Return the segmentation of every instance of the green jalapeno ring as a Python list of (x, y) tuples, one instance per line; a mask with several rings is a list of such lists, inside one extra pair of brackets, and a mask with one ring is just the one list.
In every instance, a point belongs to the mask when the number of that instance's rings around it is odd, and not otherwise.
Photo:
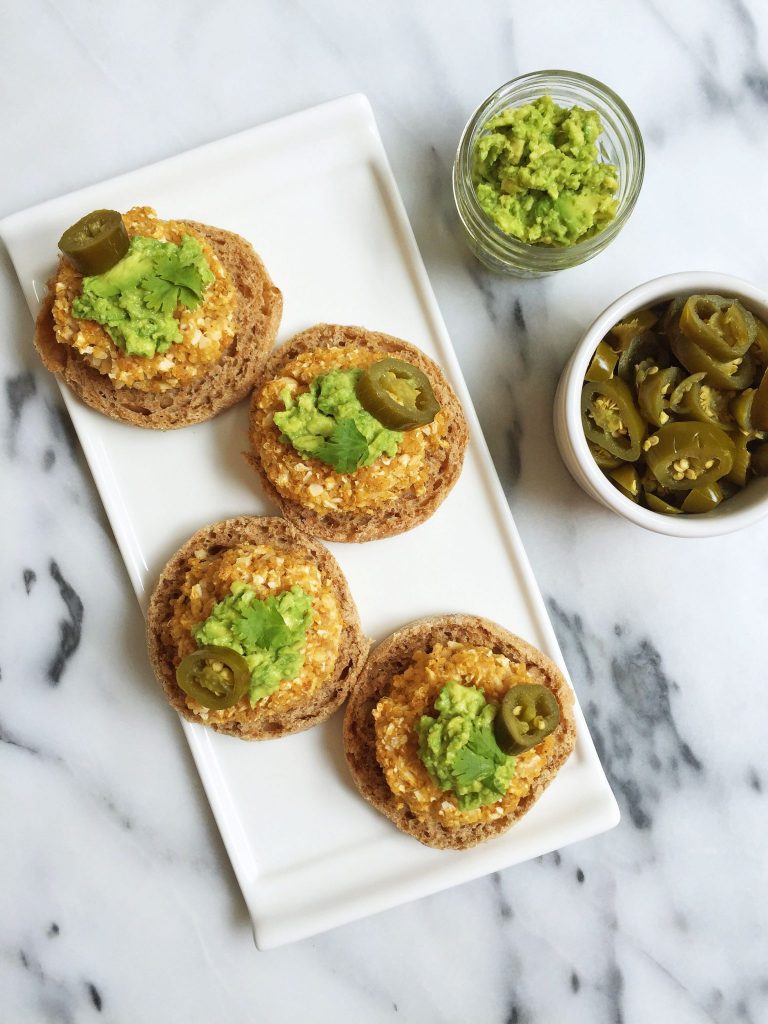
[(521, 683), (513, 686), (505, 694), (494, 720), (494, 734), (499, 747), (505, 754), (512, 755), (524, 753), (541, 742), (556, 729), (560, 721), (560, 708), (556, 696), (549, 688), (541, 684)]
[(736, 299), (707, 294), (690, 296), (686, 301), (680, 314), (679, 329), (691, 341), (718, 361), (726, 361), (743, 355), (755, 341), (757, 330), (757, 323), (754, 316)]
[(60, 251), (66, 256), (79, 272), (85, 276), (97, 275), (105, 272), (117, 264), (128, 252), (130, 241), (120, 212), (102, 209), (91, 212), (69, 227), (62, 235), (58, 243)]
[(735, 452), (733, 441), (725, 431), (713, 424), (696, 421), (675, 421), (667, 424), (646, 440), (644, 444), (646, 460), (649, 468), (662, 486), (672, 491), (680, 491), (703, 487), (716, 481), (730, 472), (733, 465)]
[(651, 309), (642, 309), (619, 322), (610, 329), (611, 339), (605, 339), (617, 352), (623, 352), (630, 346), (634, 338), (647, 332), (656, 324), (658, 317)]
[(672, 351), (682, 365), (692, 374), (703, 372), (705, 376), (704, 381), (711, 386), (726, 390), (742, 390), (752, 384), (755, 372), (755, 360), (749, 350), (742, 356), (723, 362), (715, 359), (679, 330), (671, 338)]
[(362, 371), (356, 386), (357, 397), (364, 409), (387, 429), (403, 431), (428, 424), (434, 420), (440, 407), (428, 378), (421, 369), (401, 359), (387, 357), (372, 364)]
[(641, 456), (641, 445), (646, 432), (646, 426), (634, 403), (632, 393), (626, 383), (620, 379), (614, 378), (603, 382), (586, 382), (582, 390), (581, 408), (582, 424), (586, 438), (598, 447), (627, 462), (635, 462)]
[(666, 368), (670, 362), (668, 349), (659, 335), (651, 331), (646, 331), (635, 336), (621, 353), (618, 362), (617, 375), (629, 384), (635, 383), (636, 370), (643, 362), (650, 361), (660, 368)]
[(249, 686), (251, 673), (245, 658), (234, 650), (214, 645), (210, 645), (196, 649), (181, 661), (176, 670), (176, 680), (180, 688), (189, 696), (205, 707), (212, 710), (223, 710), (236, 704), (245, 694)]

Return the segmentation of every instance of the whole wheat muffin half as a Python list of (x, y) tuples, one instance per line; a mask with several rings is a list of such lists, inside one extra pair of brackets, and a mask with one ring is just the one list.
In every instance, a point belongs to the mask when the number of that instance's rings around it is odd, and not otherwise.
[[(574, 749), (573, 694), (560, 669), (538, 649), (487, 619), (466, 615), (450, 615), (419, 620), (397, 631), (372, 650), (350, 698), (344, 719), (344, 746), (349, 769), (362, 796), (404, 832), (433, 848), (465, 849), (504, 833), (530, 809)], [(547, 687), (559, 705), (559, 725), (541, 742), (504, 763), (503, 784), (466, 809), (457, 793), (445, 787), (425, 765), (422, 752), (438, 739), (435, 731), (424, 730), (436, 721), (436, 702), (446, 684), (468, 688), (473, 700), (498, 706), (507, 692), (520, 683)], [(456, 743), (458, 719), (446, 728), (445, 738)], [(470, 752), (463, 766), (468, 772), (482, 763)]]
[(232, 232), (187, 220), (160, 220), (150, 207), (136, 207), (121, 216), (132, 246), (138, 238), (177, 246), (189, 238), (202, 254), (207, 267), (205, 288), (194, 309), (180, 303), (173, 309), (173, 290), (167, 286), (158, 295), (170, 303), (178, 329), (173, 343), (148, 355), (129, 352), (115, 327), (77, 313), (84, 290), (84, 277), (65, 256), (61, 256), (36, 320), (34, 343), (45, 366), (60, 377), (85, 404), (114, 419), (150, 429), (165, 430), (179, 428), (211, 418), (248, 396), (275, 340), (282, 313), (282, 296), (250, 242)]
[[(278, 505), (284, 515), (307, 532), (327, 540), (361, 542), (394, 535), (414, 527), (431, 517), (459, 478), (469, 434), (461, 404), (441, 369), (415, 346), (399, 338), (360, 327), (321, 324), (297, 334), (272, 353), (256, 383), (251, 404), (248, 459), (260, 477), (268, 496)], [(276, 421), (290, 408), (295, 408), (333, 375), (359, 374), (385, 359), (402, 361), (426, 375), (438, 407), (432, 422), (387, 434), (378, 454), (371, 449), (366, 460), (356, 468), (346, 470), (298, 450)], [(322, 392), (317, 407), (322, 408)]]
[[(168, 561), (150, 599), (147, 618), (148, 651), (156, 676), (172, 706), (187, 719), (244, 739), (270, 739), (305, 730), (325, 720), (343, 703), (363, 666), (369, 645), (361, 630), (357, 610), (338, 563), (322, 545), (279, 517), (243, 517), (226, 520), (199, 530)], [(209, 695), (201, 701), (178, 683), (184, 676), (184, 664), (199, 664), (202, 658), (220, 670), (219, 653), (225, 666), (234, 657), (247, 664), (245, 690), (230, 706), (212, 709)]]

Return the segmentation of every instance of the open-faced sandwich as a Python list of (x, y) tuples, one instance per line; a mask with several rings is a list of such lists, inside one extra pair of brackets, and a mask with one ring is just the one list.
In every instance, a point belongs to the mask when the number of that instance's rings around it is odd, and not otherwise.
[(364, 663), (369, 644), (361, 632), (357, 611), (339, 566), (325, 548), (278, 517), (237, 517), (199, 530), (168, 562), (151, 597), (147, 619), (148, 648), (153, 668), (172, 706), (187, 719), (245, 739), (270, 739), (307, 729), (325, 720), (345, 700)]
[(366, 541), (400, 533), (421, 523), (433, 514), (455, 483), (461, 470), (468, 433), (461, 405), (439, 367), (416, 347), (395, 337), (357, 327), (322, 324), (302, 332), (278, 348), (268, 360), (253, 392), (250, 422), (251, 461), (270, 496), (290, 520), (316, 536), (335, 541)]
[(62, 254), (37, 318), (34, 342), (46, 367), (61, 377), (85, 404), (115, 419), (151, 429), (173, 429), (208, 419), (244, 398), (250, 391), (274, 342), (282, 312), (282, 297), (250, 243), (234, 233), (190, 221), (161, 221), (148, 206), (120, 213), (101, 209), (85, 216), (65, 232), (59, 243)]
[(470, 847), (505, 832), (532, 806), (570, 754), (575, 743), (572, 691), (557, 666), (537, 649), (489, 620), (463, 614), (424, 619), (395, 632), (372, 651), (348, 703), (344, 724), (344, 751), (360, 794), (398, 827), (429, 847), (461, 849)]

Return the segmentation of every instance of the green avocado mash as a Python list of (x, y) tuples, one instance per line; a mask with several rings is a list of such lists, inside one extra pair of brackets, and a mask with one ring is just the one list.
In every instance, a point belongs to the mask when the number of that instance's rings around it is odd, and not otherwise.
[(259, 600), (251, 586), (236, 580), (231, 586), (230, 596), (215, 604), (210, 616), (192, 631), (195, 640), (199, 646), (221, 646), (235, 651), (244, 656), (251, 673), (249, 696), (251, 706), (273, 693), (282, 681), (294, 679), (303, 667), (306, 633), (312, 621), (311, 598), (297, 585), (275, 597)]
[(184, 236), (180, 244), (166, 243), (150, 237), (133, 236), (127, 254), (109, 270), (99, 275), (84, 277), (82, 292), (74, 302), (72, 309), (74, 317), (96, 321), (104, 327), (117, 346), (129, 355), (149, 357), (165, 351), (182, 338), (174, 312), (180, 305), (193, 310), (199, 305), (205, 289), (214, 279), (198, 241), (191, 236)]
[(507, 108), (487, 123), (474, 147), (472, 165), (473, 182), (480, 207), (502, 231), (526, 243), (550, 246), (569, 246), (601, 231), (615, 217), (619, 184), (615, 165), (598, 162), (597, 140), (603, 130), (598, 112), (577, 107), (561, 108), (546, 94), (528, 105)]
[(417, 726), (420, 758), (430, 774), (442, 789), (451, 791), (457, 796), (459, 810), (472, 810), (496, 801), (503, 797), (514, 774), (515, 758), (504, 754), (499, 748), (494, 737), (493, 724), (497, 709), (495, 705), (487, 703), (482, 691), (474, 687), (466, 687), (456, 682), (447, 682), (434, 702), (438, 717), (422, 716)]
[(274, 421), (281, 432), (281, 439), (292, 446), (302, 456), (313, 457), (333, 466), (339, 472), (350, 473), (363, 466), (371, 465), (381, 455), (395, 456), (402, 433), (387, 429), (374, 417), (364, 409), (357, 397), (356, 384), (362, 371), (358, 369), (333, 370), (314, 379), (308, 391), (300, 394), (295, 402), (287, 388), (281, 395), (286, 411), (274, 414)]

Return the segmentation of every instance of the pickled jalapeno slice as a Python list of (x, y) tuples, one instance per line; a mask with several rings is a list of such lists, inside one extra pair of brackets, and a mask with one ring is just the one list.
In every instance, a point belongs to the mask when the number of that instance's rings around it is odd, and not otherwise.
[(740, 430), (749, 433), (753, 431), (754, 427), (752, 419), (752, 406), (755, 394), (755, 388), (747, 388), (732, 400), (730, 411), (732, 416)]
[(668, 515), (677, 515), (681, 514), (682, 510), (668, 502), (654, 493), (646, 489), (644, 493), (645, 502), (649, 509), (658, 513)]
[(689, 375), (679, 382), (673, 391), (670, 396), (670, 407), (675, 413), (679, 413), (686, 395), (693, 388), (695, 384), (700, 384), (706, 376), (702, 371), (698, 373)]
[(649, 468), (662, 486), (672, 491), (680, 491), (703, 487), (718, 480), (730, 472), (734, 458), (734, 445), (726, 432), (716, 425), (694, 421), (675, 421), (665, 425), (647, 440), (646, 460)]
[(749, 438), (742, 434), (738, 434), (734, 439), (734, 455), (732, 467), (726, 477), (730, 481), (740, 487), (745, 486), (747, 479), (751, 461), (751, 453), (747, 445)]
[(587, 382), (582, 391), (581, 409), (583, 426), (587, 440), (626, 461), (633, 462), (640, 456), (642, 443), (646, 430), (645, 425), (634, 403), (632, 394), (627, 384), (618, 378), (602, 382)]
[(666, 311), (661, 318), (660, 327), (661, 331), (670, 339), (675, 330), (679, 329), (679, 322), (681, 312), (686, 300), (684, 297), (675, 297), (668, 305)]
[(729, 410), (729, 403), (732, 393), (717, 389), (699, 381), (689, 378), (692, 382), (691, 386), (685, 390), (674, 409), (685, 419), (696, 419), (705, 423), (714, 423), (726, 429), (736, 427)]
[(658, 317), (651, 309), (644, 309), (621, 321), (612, 327), (610, 332), (612, 336), (611, 345), (618, 351), (624, 351), (630, 344), (634, 338), (650, 330), (657, 321)]
[(679, 328), (686, 337), (718, 361), (725, 361), (743, 355), (755, 341), (757, 330), (756, 318), (737, 300), (716, 295), (691, 295), (685, 303), (680, 314)]
[(656, 426), (662, 426), (670, 419), (669, 408), (671, 395), (683, 376), (682, 372), (679, 367), (670, 367), (663, 369), (651, 367), (641, 381), (638, 377), (637, 388), (638, 402), (640, 411), (647, 422)]
[(607, 380), (612, 377), (619, 358), (618, 353), (608, 345), (605, 341), (601, 341), (597, 347), (585, 375), (585, 380), (592, 382)]
[(603, 470), (615, 468), (623, 464), (623, 460), (617, 456), (607, 451), (603, 448), (588, 441), (588, 447), (597, 465)]
[(228, 648), (212, 645), (199, 648), (184, 658), (176, 669), (176, 679), (179, 686), (183, 691), (203, 706), (212, 710), (223, 710), (232, 706), (242, 698), (248, 689), (250, 681), (250, 670), (244, 657), (237, 652)]
[(64, 232), (59, 241), (59, 249), (83, 276), (97, 275), (105, 272), (117, 264), (128, 252), (130, 241), (120, 212), (102, 209), (91, 212), (72, 225)]
[(358, 380), (356, 388), (357, 397), (365, 409), (387, 429), (405, 431), (432, 422), (440, 408), (429, 380), (424, 372), (417, 367), (400, 359), (389, 357), (378, 361), (364, 369)]
[(638, 471), (634, 465), (630, 463), (623, 463), (621, 466), (609, 472), (609, 476), (621, 493), (631, 500), (637, 503), (640, 493), (640, 480)]
[(501, 750), (508, 755), (521, 754), (538, 744), (554, 731), (560, 721), (560, 709), (557, 699), (552, 691), (544, 685), (523, 683), (514, 685), (505, 695), (495, 717), (494, 724), (495, 738)]
[(680, 362), (691, 374), (701, 372), (705, 373), (705, 382), (712, 386), (727, 390), (741, 390), (751, 385), (755, 374), (755, 359), (749, 351), (726, 361), (718, 361), (679, 330), (671, 338), (672, 351)]
[(669, 355), (667, 347), (658, 335), (650, 331), (635, 336), (621, 353), (618, 361), (617, 372), (620, 377), (629, 384), (634, 384), (637, 367), (646, 361), (660, 367), (665, 367), (669, 365)]
[(723, 492), (719, 484), (716, 482), (705, 486), (692, 489), (686, 496), (681, 507), (682, 512), (694, 514), (702, 514), (711, 511), (718, 506), (723, 499)]

